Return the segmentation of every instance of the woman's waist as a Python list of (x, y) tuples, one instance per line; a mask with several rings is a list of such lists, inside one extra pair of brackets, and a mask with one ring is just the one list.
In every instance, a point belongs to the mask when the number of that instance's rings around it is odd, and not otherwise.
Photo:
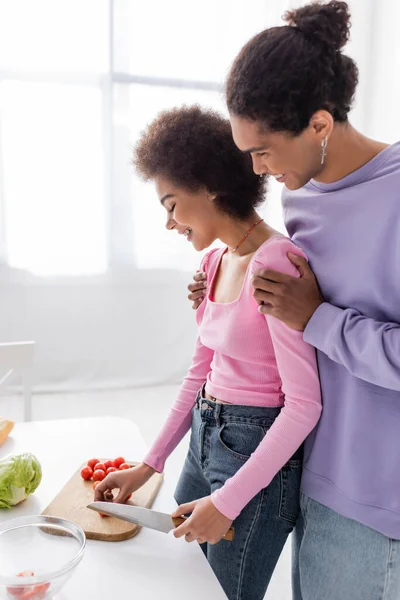
[(204, 391), (203, 393), (203, 397), (206, 399), (211, 401), (217, 404), (233, 404), (233, 403), (222, 400), (219, 399), (211, 395)]
[(253, 405), (237, 404), (220, 401), (217, 399), (211, 400), (203, 387), (198, 393), (195, 407), (196, 411), (202, 420), (213, 421), (221, 424), (224, 422), (236, 422), (262, 425), (267, 427), (271, 426), (274, 421), (280, 413), (282, 406)]
[(258, 385), (234, 385), (235, 382), (228, 383), (222, 382), (214, 382), (210, 373), (202, 389), (202, 396), (207, 399), (216, 403), (234, 405), (239, 405), (259, 407), (281, 408), (284, 403), (284, 396), (279, 386), (275, 385), (266, 385), (262, 386)]

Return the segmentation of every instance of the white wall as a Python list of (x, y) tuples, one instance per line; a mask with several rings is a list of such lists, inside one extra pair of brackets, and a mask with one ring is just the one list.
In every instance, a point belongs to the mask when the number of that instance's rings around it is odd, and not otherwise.
[(189, 274), (167, 271), (136, 271), (89, 278), (41, 279), (22, 272), (12, 272), (4, 269), (0, 274), (1, 313), (0, 318), (0, 338), (5, 341), (34, 340), (37, 344), (34, 377), (37, 391), (116, 387), (179, 381), (185, 374), (191, 355), (196, 333), (195, 317), (187, 298), (186, 284), (190, 278)]

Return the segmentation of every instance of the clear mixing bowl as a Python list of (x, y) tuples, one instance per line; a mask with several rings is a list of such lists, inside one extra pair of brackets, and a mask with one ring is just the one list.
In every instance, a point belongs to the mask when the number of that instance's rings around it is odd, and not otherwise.
[(69, 521), (53, 517), (41, 516), (27, 516), (8, 520), (0, 524), (0, 597), (9, 600), (48, 600), (59, 592), (83, 557), (86, 544), (86, 537), (81, 527)]

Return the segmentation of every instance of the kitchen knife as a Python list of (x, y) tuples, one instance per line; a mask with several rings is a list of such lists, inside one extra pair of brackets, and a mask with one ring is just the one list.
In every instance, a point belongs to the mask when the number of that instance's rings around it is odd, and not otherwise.
[[(167, 533), (185, 522), (186, 518), (182, 517), (173, 518), (170, 514), (159, 512), (152, 510), (127, 504), (99, 501), (88, 504), (87, 508), (104, 514), (137, 524), (140, 526), (157, 530), (162, 532)], [(223, 538), (228, 541), (232, 541), (234, 537), (234, 529), (230, 528)]]

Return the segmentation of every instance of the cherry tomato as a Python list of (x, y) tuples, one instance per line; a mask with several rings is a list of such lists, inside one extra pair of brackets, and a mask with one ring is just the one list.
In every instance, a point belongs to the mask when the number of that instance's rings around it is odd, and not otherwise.
[(110, 473), (118, 471), (118, 469), (117, 469), (113, 466), (110, 467), (106, 469), (108, 470), (106, 471), (107, 475)]
[(85, 480), (90, 480), (92, 477), (93, 473), (92, 469), (88, 466), (87, 466), (83, 468), (80, 473), (82, 478)]
[(33, 589), (29, 589), (20, 595), (18, 597), (19, 600), (38, 600), (39, 596), (36, 595), (36, 591), (35, 588), (31, 588)]
[(18, 600), (42, 600), (45, 598), (47, 590), (50, 584), (39, 584), (28, 590), (23, 593), (23, 594), (18, 596)]
[(100, 462), (99, 459), (93, 458), (87, 462), (87, 466), (91, 468), (92, 470), (96, 470), (93, 468)]
[(112, 467), (114, 467), (114, 464), (112, 460), (108, 460), (104, 461), (104, 466), (105, 464), (106, 470), (107, 470)]
[(12, 588), (6, 588), (9, 595), (13, 596), (19, 600), (33, 600), (38, 597), (36, 595), (35, 588), (25, 587), (16, 587)]
[(9, 595), (9, 596), (13, 596), (17, 598), (21, 598), (21, 597), (25, 592), (27, 588), (26, 588), (22, 586), (15, 586), (13, 587), (7, 587), (6, 590)]
[(93, 476), (93, 481), (102, 481), (106, 476), (106, 475), (105, 471), (98, 469), (94, 471)]
[(92, 488), (95, 490), (98, 485), (99, 485), (100, 481), (101, 480), (96, 480), (98, 481), (94, 481)]
[[(33, 597), (34, 588), (22, 586), (15, 586), (6, 588), (7, 591), (10, 596), (13, 596), (19, 599), (24, 598), (27, 600)], [(17, 574), (17, 577), (29, 577), (34, 576), (34, 571), (24, 571)]]
[(102, 471), (106, 472), (106, 467), (104, 463), (100, 463), (100, 462), (95, 465), (95, 470), (104, 470)]
[(131, 467), (132, 466), (128, 464), (124, 462), (125, 463), (123, 463), (119, 466), (119, 470), (121, 470), (130, 469)]
[(113, 466), (118, 469), (119, 468), (121, 464), (125, 463), (125, 459), (122, 457), (117, 457), (113, 462)]
[(106, 518), (110, 516), (102, 513), (97, 513), (101, 516), (99, 517)]
[(33, 600), (40, 600), (44, 599), (47, 591), (50, 586), (50, 583), (43, 583), (37, 585), (33, 588), (34, 594), (33, 598), (35, 599)]

